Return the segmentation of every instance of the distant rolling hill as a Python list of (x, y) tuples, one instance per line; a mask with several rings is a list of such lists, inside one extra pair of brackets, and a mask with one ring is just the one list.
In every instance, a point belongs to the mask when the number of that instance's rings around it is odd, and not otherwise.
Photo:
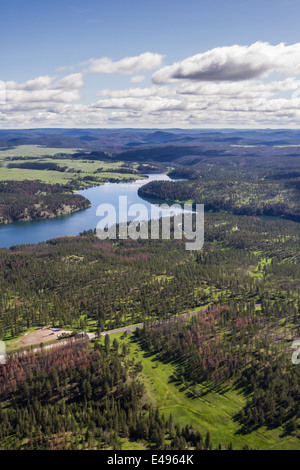
[(280, 157), (290, 158), (292, 167), (300, 155), (300, 130), (275, 130), (201, 129), (88, 129), (19, 129), (15, 130), (0, 130), (0, 148), (13, 147), (20, 145), (37, 145), (55, 148), (77, 148), (85, 152), (106, 152), (113, 158), (128, 161), (177, 163), (183, 165), (205, 164), (209, 163), (227, 165), (263, 165), (265, 161), (274, 161), (276, 165), (280, 165)]

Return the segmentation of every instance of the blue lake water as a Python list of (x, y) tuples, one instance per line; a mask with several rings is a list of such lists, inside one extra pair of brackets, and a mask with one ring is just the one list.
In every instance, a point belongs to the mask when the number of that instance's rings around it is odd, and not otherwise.
[(50, 219), (11, 223), (0, 227), (0, 247), (4, 247), (8, 248), (14, 245), (37, 243), (58, 237), (77, 235), (85, 230), (96, 228), (97, 224), (102, 218), (96, 215), (96, 209), (101, 204), (112, 204), (118, 212), (119, 208), (119, 196), (127, 196), (128, 207), (134, 204), (142, 204), (148, 209), (149, 217), (152, 204), (140, 198), (137, 193), (139, 188), (150, 181), (157, 180), (171, 180), (166, 174), (153, 174), (148, 176), (148, 180), (144, 179), (129, 183), (108, 183), (77, 192), (87, 198), (91, 203), (91, 207), (87, 209), (65, 216)]

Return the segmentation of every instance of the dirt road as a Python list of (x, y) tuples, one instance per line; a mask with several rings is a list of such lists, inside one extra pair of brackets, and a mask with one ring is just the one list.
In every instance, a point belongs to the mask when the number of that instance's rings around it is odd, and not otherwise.
[[(101, 337), (108, 335), (119, 333), (128, 332), (130, 333), (138, 328), (142, 328), (144, 324), (140, 322), (139, 324), (123, 327), (116, 329), (106, 331), (101, 333)], [(40, 346), (30, 350), (33, 352), (37, 352), (41, 350), (41, 349), (46, 350), (62, 346), (67, 344), (72, 339), (68, 339), (64, 340), (61, 340), (55, 343), (50, 344), (46, 345), (41, 348)], [(188, 312), (188, 313), (172, 317), (170, 317), (170, 321), (175, 320), (179, 318), (184, 318), (196, 315), (206, 309), (199, 309), (198, 311), (192, 312)], [(97, 335), (93, 333), (86, 333), (89, 339), (94, 339)], [(27, 350), (23, 351), (17, 351), (11, 354), (19, 354), (17, 355), (25, 354), (29, 351)], [(52, 335), (50, 337), (48, 333), (42, 336), (45, 338), (46, 337), (50, 339), (54, 339)], [(158, 324), (160, 321), (154, 321), (153, 324)], [(42, 337), (39, 335), (39, 343)], [(42, 331), (41, 329), (37, 331)], [(62, 331), (59, 332), (62, 333)]]
[[(125, 332), (125, 331), (129, 332), (133, 331), (138, 328), (142, 328), (145, 324), (141, 323), (139, 324), (138, 324), (126, 327), (122, 327), (118, 329), (110, 330), (101, 333), (101, 336), (109, 335), (119, 333)], [(174, 321), (179, 318), (184, 318), (196, 315), (205, 310), (206, 309), (200, 309), (197, 311), (193, 312), (189, 312), (185, 314), (175, 316), (168, 319), (170, 321), (174, 320)], [(153, 324), (157, 324), (159, 323), (158, 319), (157, 321), (152, 322)], [(95, 337), (96, 335), (92, 336)], [(92, 335), (94, 334), (89, 334)]]

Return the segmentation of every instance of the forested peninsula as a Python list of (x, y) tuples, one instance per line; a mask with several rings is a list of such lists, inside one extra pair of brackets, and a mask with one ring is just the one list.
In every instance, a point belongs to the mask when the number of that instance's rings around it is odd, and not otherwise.
[(36, 181), (4, 181), (0, 183), (0, 224), (5, 224), (18, 221), (26, 221), (38, 219), (46, 219), (69, 214), (79, 210), (85, 209), (91, 205), (87, 199), (80, 195), (73, 193), (71, 187), (67, 185), (54, 185), (46, 184)]

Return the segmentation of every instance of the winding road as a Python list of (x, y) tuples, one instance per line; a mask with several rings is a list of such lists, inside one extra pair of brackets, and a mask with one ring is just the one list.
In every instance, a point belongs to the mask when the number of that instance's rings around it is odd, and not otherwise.
[[(41, 350), (46, 350), (54, 348), (63, 346), (69, 343), (73, 339), (66, 339), (68, 340), (59, 341), (55, 343), (49, 344), (42, 347), (37, 347), (33, 349), (28, 349), (21, 351), (16, 351), (9, 354), (11, 355), (23, 355), (28, 353), (29, 351), (34, 352), (38, 352)], [(101, 337), (114, 334), (126, 332), (130, 333), (138, 328), (142, 328), (144, 326), (143, 322), (138, 324), (132, 325), (119, 328), (102, 332), (100, 335)], [(167, 320), (171, 321), (180, 318), (184, 318), (194, 316), (205, 310), (204, 308), (198, 310), (194, 312), (189, 312), (184, 314), (171, 317)], [(98, 336), (94, 333), (86, 333), (89, 339), (93, 339)], [(155, 324), (159, 324), (159, 320), (152, 322)]]

